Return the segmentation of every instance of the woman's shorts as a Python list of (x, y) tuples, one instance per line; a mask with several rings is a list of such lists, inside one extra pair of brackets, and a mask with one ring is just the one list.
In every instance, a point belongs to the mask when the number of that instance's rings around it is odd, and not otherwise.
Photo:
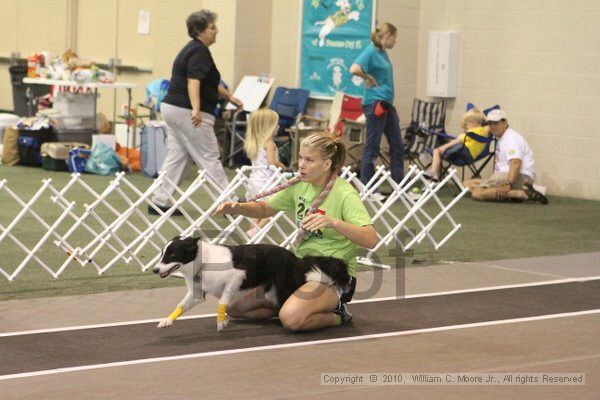
[(307, 276), (307, 281), (311, 281), (323, 283), (328, 284), (335, 290), (341, 303), (347, 303), (351, 301), (355, 291), (356, 285), (356, 277), (351, 277), (350, 281), (345, 286), (339, 286), (332, 283), (330, 278), (324, 274), (314, 273), (316, 274), (310, 273)]

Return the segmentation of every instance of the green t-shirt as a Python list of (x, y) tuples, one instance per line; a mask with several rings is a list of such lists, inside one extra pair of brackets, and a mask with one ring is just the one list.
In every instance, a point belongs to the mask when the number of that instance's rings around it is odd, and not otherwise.
[[(364, 205), (361, 201), (358, 192), (344, 179), (336, 178), (333, 188), (318, 208), (319, 212), (331, 217), (359, 226), (371, 225), (372, 221)], [(310, 255), (317, 256), (328, 256), (342, 259), (349, 264), (349, 274), (355, 277), (356, 261), (356, 245), (348, 239), (331, 228), (325, 228), (316, 232), (308, 232), (301, 243), (296, 247), (295, 252), (298, 257)], [(277, 193), (267, 200), (268, 205), (273, 209), (279, 211), (294, 211), (296, 225), (300, 226), (301, 221), (308, 211), (312, 203), (321, 191), (322, 187), (303, 182), (299, 182)]]

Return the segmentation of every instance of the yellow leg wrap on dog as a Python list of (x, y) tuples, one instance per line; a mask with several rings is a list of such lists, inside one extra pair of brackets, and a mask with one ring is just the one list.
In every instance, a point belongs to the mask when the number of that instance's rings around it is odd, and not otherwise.
[(224, 304), (218, 304), (217, 313), (217, 320), (220, 322), (222, 322), (226, 320), (226, 305)]
[(168, 319), (169, 319), (172, 321), (176, 320), (183, 312), (184, 311), (182, 307), (180, 306), (179, 306), (169, 315)]

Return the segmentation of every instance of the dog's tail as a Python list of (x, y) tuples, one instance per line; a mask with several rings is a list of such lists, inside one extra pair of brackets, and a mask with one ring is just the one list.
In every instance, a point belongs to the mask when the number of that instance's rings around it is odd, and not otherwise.
[(302, 257), (301, 261), (304, 266), (312, 269), (307, 274), (307, 281), (319, 281), (343, 287), (349, 284), (351, 278), (348, 272), (348, 267), (347, 263), (340, 259), (332, 257), (313, 256)]

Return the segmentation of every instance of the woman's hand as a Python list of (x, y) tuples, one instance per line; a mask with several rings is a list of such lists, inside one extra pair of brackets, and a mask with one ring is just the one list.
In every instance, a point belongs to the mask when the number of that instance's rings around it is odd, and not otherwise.
[(229, 101), (230, 102), (236, 106), (238, 110), (244, 109), (243, 108), (243, 102), (235, 97), (234, 96), (230, 96)]
[(219, 205), (217, 209), (213, 212), (213, 215), (238, 215), (239, 207), (239, 202), (228, 201)]
[(192, 109), (191, 116), (192, 123), (194, 126), (195, 127), (199, 127), (201, 124), (202, 120), (201, 113), (199, 109)]
[(313, 232), (323, 228), (334, 228), (334, 227), (338, 220), (334, 218), (318, 213), (313, 213), (311, 214), (307, 214), (302, 221), (302, 228), (308, 231), (312, 231)]
[(379, 86), (378, 82), (375, 79), (372, 75), (362, 69), (362, 67), (358, 64), (352, 64), (350, 67), (349, 72), (353, 75), (357, 76), (363, 79), (365, 83), (365, 87), (369, 88), (375, 85), (375, 86)]
[(371, 74), (365, 73), (364, 76), (365, 85), (368, 89), (369, 88), (373, 86), (379, 86), (378, 82), (376, 80)]

